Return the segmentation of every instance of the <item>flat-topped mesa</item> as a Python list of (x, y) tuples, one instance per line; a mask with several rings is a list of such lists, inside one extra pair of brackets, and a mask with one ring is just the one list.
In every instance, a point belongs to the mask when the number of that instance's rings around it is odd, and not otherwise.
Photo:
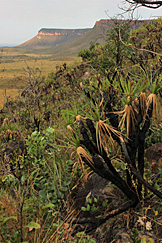
[(53, 48), (54, 49), (54, 53), (60, 52), (61, 53), (63, 49), (62, 48), (64, 44), (67, 44), (64, 50), (63, 55), (64, 55), (69, 52), (66, 50), (71, 50), (72, 54), (73, 53), (75, 48), (75, 55), (77, 55), (77, 51), (81, 49), (89, 48), (89, 45), (90, 41), (96, 42), (97, 41), (101, 44), (105, 43), (106, 35), (107, 37), (107, 32), (110, 28), (114, 27), (115, 24), (122, 24), (126, 22), (130, 22), (130, 27), (131, 29), (135, 28), (136, 29), (140, 27), (141, 27), (144, 22), (150, 22), (153, 20), (135, 20), (131, 21), (127, 20), (107, 19), (102, 19), (98, 21), (97, 20), (93, 28), (75, 29), (71, 29), (49, 28), (43, 28), (39, 30), (37, 35), (31, 39), (25, 42), (18, 46), (16, 47), (27, 48), (32, 48), (36, 50), (40, 50)]
[(64, 44), (78, 38), (79, 37), (81, 37), (88, 33), (88, 32), (92, 30), (92, 28), (78, 29), (63, 29), (43, 28), (39, 30), (37, 35), (28, 41), (18, 46), (21, 47), (34, 47), (38, 48), (60, 46), (58, 45)]
[(42, 28), (40, 31), (39, 29), (38, 36), (69, 36), (67, 35), (73, 36), (71, 35), (76, 36), (81, 36), (85, 34), (89, 31), (91, 30), (91, 28), (81, 29), (52, 29)]
[(114, 25), (119, 24), (123, 24), (127, 22), (131, 23), (130, 24), (131, 29), (134, 28), (136, 29), (140, 27), (146, 22), (152, 22), (152, 20), (126, 20), (110, 19), (102, 19), (98, 21), (97, 20), (93, 28), (99, 27), (108, 28), (112, 28)]

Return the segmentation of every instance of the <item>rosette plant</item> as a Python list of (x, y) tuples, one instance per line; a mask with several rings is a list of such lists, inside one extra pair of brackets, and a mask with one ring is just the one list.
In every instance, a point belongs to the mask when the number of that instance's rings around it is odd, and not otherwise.
[[(157, 81), (144, 82), (145, 76), (141, 73), (141, 78), (135, 77), (133, 81), (129, 76), (117, 75), (117, 82), (114, 78), (112, 83), (107, 80), (96, 77), (96, 81), (92, 80), (89, 84), (89, 90), (87, 85), (82, 84), (82, 88), (91, 105), (85, 117), (77, 116), (77, 120), (80, 131), (80, 142), (77, 151), (80, 160), (86, 164), (93, 171), (103, 178), (109, 181), (117, 187), (123, 192), (127, 199), (125, 203), (115, 210), (110, 211), (106, 216), (96, 220), (93, 224), (92, 230), (97, 227), (111, 217), (112, 217), (125, 211), (131, 207), (135, 207), (140, 202), (142, 195), (142, 184), (153, 193), (160, 198), (162, 198), (162, 193), (144, 179), (144, 148), (146, 134), (150, 126), (151, 119), (154, 113), (154, 108), (158, 93), (162, 84), (162, 80), (159, 76)], [(125, 164), (126, 172), (124, 177), (115, 167), (109, 152), (109, 147), (113, 147), (114, 142), (121, 154), (122, 163)], [(73, 136), (76, 137), (76, 135), (73, 130)], [(153, 87), (154, 93), (152, 94), (152, 88)]]

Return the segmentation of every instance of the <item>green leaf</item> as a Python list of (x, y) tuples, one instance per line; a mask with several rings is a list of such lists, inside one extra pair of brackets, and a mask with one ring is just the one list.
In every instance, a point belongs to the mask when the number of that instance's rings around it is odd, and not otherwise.
[(94, 197), (94, 202), (97, 203), (97, 201), (98, 201), (96, 197)]
[(65, 187), (62, 186), (61, 190), (62, 192), (66, 192), (68, 189), (69, 188)]
[(29, 228), (40, 229), (41, 228), (40, 224), (36, 223), (32, 221), (25, 227)]
[(102, 205), (104, 208), (107, 204), (108, 200), (104, 200), (102, 203)]
[(21, 183), (24, 184), (25, 180), (25, 176), (23, 175), (21, 178)]
[(97, 207), (93, 204), (91, 208), (92, 213), (93, 212), (97, 211), (98, 207)]
[(123, 170), (125, 170), (125, 165), (126, 164), (122, 163), (121, 168)]
[(50, 208), (56, 206), (54, 204), (50, 203), (42, 207), (42, 209)]
[(55, 129), (54, 129), (50, 127), (45, 130), (45, 135), (48, 136), (53, 135), (55, 131)]
[(72, 164), (73, 166), (73, 161), (71, 160), (67, 160), (67, 164), (71, 166)]
[(87, 208), (85, 207), (81, 207), (82, 212), (83, 211), (87, 211)]
[(47, 199), (46, 193), (42, 190), (40, 190), (39, 193), (40, 197), (44, 199)]
[(154, 243), (154, 240), (151, 238), (149, 238), (150, 243)]
[(146, 243), (147, 241), (145, 236), (143, 236), (141, 240), (141, 243)]
[(23, 211), (26, 211), (32, 208), (28, 205), (23, 207)]
[(88, 203), (87, 207), (87, 211), (90, 211), (90, 205)]
[(86, 198), (86, 201), (91, 204), (92, 203), (92, 199), (90, 198)]
[(10, 220), (17, 220), (17, 217), (16, 216), (12, 216), (10, 217), (9, 217), (5, 219), (4, 220), (1, 224), (1, 226), (8, 222)]
[(154, 185), (154, 186), (158, 191), (160, 187), (159, 186), (157, 183), (157, 181)]

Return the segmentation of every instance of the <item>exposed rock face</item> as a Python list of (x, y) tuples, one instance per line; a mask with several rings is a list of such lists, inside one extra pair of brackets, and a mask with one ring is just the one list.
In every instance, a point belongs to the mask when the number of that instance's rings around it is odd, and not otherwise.
[(42, 28), (40, 31), (39, 29), (38, 36), (69, 36), (67, 35), (73, 36), (77, 36), (77, 37), (81, 36), (85, 34), (90, 30), (91, 30), (91, 28), (83, 29), (50, 29)]
[(94, 28), (99, 27), (108, 28), (108, 29), (113, 27), (116, 24), (124, 24), (124, 23), (129, 21), (130, 23), (130, 27), (131, 29), (135, 29), (139, 28), (146, 22), (152, 22), (152, 20), (135, 20), (131, 21), (127, 20), (109, 19), (103, 19), (99, 21), (96, 21), (96, 22), (94, 26)]
[[(80, 29), (56, 29), (50, 28), (52, 29), (45, 28), (39, 29), (38, 36), (74, 36), (78, 37), (84, 35), (91, 30), (92, 30), (92, 28)], [(124, 20), (106, 19), (101, 19), (103, 20), (96, 21), (95, 25), (94, 25), (93, 29), (97, 27), (103, 27), (108, 28), (108, 29), (113, 27), (116, 24), (122, 24), (126, 22), (128, 22), (128, 20)], [(143, 25), (144, 22), (146, 22), (145, 20), (133, 20), (135, 21), (130, 21), (130, 24), (131, 28), (138, 28)], [(150, 22), (153, 20), (147, 20), (147, 22)]]
[(18, 46), (21, 47), (38, 47), (42, 48), (44, 45), (44, 47), (48, 47), (52, 46), (54, 47), (59, 45), (64, 44), (73, 40), (84, 35), (90, 31), (91, 29), (92, 28), (82, 29), (50, 29), (42, 28), (35, 37), (28, 41)]

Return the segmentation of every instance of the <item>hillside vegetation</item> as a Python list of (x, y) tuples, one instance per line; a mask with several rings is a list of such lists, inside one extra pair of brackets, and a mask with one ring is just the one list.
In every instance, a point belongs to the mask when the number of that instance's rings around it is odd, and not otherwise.
[[(109, 31), (105, 44), (91, 43), (89, 49), (82, 49), (79, 53), (79, 57), (83, 60), (69, 66), (66, 62), (62, 63), (53, 71), (46, 76), (42, 76), (39, 68), (27, 66), (25, 70), (27, 74), (26, 80), (27, 84), (21, 95), (14, 100), (8, 99), (0, 113), (1, 126), (0, 131), (1, 148), (0, 173), (0, 242), (35, 242), (39, 243), (48, 242), (90, 242), (160, 242), (162, 238), (162, 209), (161, 205), (162, 193), (162, 175), (161, 156), (152, 161), (145, 153), (151, 145), (159, 143), (158, 151), (161, 151), (162, 131), (162, 57), (161, 36), (162, 20), (158, 19), (150, 23), (145, 23), (141, 28), (130, 31), (129, 23), (117, 24)], [(95, 189), (90, 183), (95, 184)]]

